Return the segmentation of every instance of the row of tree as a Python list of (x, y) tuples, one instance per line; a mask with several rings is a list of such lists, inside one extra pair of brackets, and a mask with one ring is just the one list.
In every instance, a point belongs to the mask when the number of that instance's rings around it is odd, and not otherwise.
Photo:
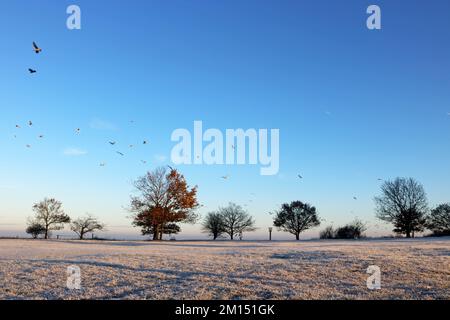
[[(450, 203), (441, 204), (430, 211), (426, 194), (422, 185), (413, 178), (397, 178), (392, 181), (385, 181), (381, 187), (381, 195), (374, 199), (376, 206), (376, 218), (394, 225), (393, 231), (408, 238), (414, 237), (417, 232), (423, 232), (427, 229), (432, 231), (435, 236), (450, 235)], [(228, 234), (232, 240), (235, 234), (234, 230), (240, 233), (255, 230), (253, 220), (242, 208), (231, 203), (228, 207), (219, 209), (219, 211), (209, 213), (203, 222), (203, 230), (216, 239), (223, 234)], [(295, 201), (289, 204), (283, 204), (280, 210), (274, 212), (275, 216), (272, 224), (282, 231), (292, 233), (298, 241), (301, 233), (309, 229), (320, 225), (320, 221), (315, 207), (300, 201)], [(330, 239), (355, 239), (363, 237), (367, 227), (361, 220), (356, 220), (335, 230), (331, 225), (321, 232), (321, 238)], [(235, 221), (238, 227), (233, 227)], [(232, 219), (230, 224), (230, 216)]]
[[(169, 172), (167, 168), (159, 168), (138, 179), (134, 184), (137, 193), (131, 197), (130, 209), (134, 226), (141, 228), (142, 234), (152, 236), (154, 240), (161, 240), (164, 234), (178, 234), (181, 230), (179, 223), (196, 223), (199, 217), (196, 211), (200, 206), (197, 200), (197, 187), (190, 187), (187, 183), (185, 177), (175, 169), (169, 167)], [(398, 178), (393, 181), (385, 181), (381, 188), (381, 195), (375, 198), (377, 218), (393, 224), (396, 233), (414, 237), (416, 232), (422, 232), (426, 229), (432, 230), (437, 235), (450, 235), (450, 204), (442, 204), (432, 210), (429, 209), (426, 194), (422, 185), (412, 178)], [(87, 233), (102, 230), (106, 227), (94, 217), (90, 215), (72, 221), (63, 211), (61, 202), (54, 199), (46, 199), (32, 207), (36, 214), (34, 218), (29, 220), (27, 231), (35, 237), (42, 235), (47, 239), (51, 230), (62, 230), (65, 224), (70, 224), (71, 229), (82, 239)], [(202, 230), (211, 235), (214, 240), (226, 235), (232, 240), (238, 237), (242, 239), (243, 233), (256, 230), (254, 218), (238, 204), (230, 203), (229, 205), (207, 214), (202, 223)], [(320, 225), (320, 221), (316, 208), (309, 204), (298, 201), (281, 205), (280, 209), (274, 212), (273, 225), (281, 231), (292, 233), (298, 241), (302, 232)], [(363, 222), (356, 221), (335, 230), (329, 227), (320, 234), (325, 238), (360, 238), (365, 230)]]
[[(189, 187), (183, 175), (174, 169), (159, 168), (138, 179), (134, 184), (137, 194), (131, 198), (131, 210), (133, 214), (133, 225), (141, 228), (142, 235), (151, 235), (154, 240), (161, 240), (164, 234), (176, 234), (181, 230), (178, 223), (194, 223), (198, 220), (198, 216), (195, 212), (200, 206), (197, 200), (197, 187)], [(216, 211), (208, 213), (202, 224), (203, 231), (209, 233), (214, 240), (226, 234), (232, 240), (237, 237), (242, 238), (244, 232), (256, 231), (255, 220), (239, 205), (231, 203), (227, 206), (220, 208)], [(274, 225), (280, 229), (294, 234), (298, 240), (301, 233), (310, 228), (321, 225), (315, 207), (299, 201), (295, 201), (290, 204), (285, 204), (275, 214)]]
[[(227, 207), (219, 208), (218, 211), (208, 213), (202, 224), (202, 228), (204, 232), (209, 233), (215, 240), (221, 237), (225, 234), (232, 240), (238, 235), (242, 239), (243, 232), (255, 231), (255, 221), (242, 207), (231, 202)], [(295, 235), (298, 241), (300, 238), (300, 234), (306, 230), (320, 225), (319, 218), (315, 207), (299, 201), (295, 201), (290, 204), (283, 204), (280, 210), (273, 213), (275, 216), (273, 225), (281, 230)]]
[(35, 217), (29, 218), (26, 232), (36, 239), (42, 235), (47, 240), (50, 236), (51, 231), (59, 230), (63, 229), (65, 224), (70, 224), (70, 229), (78, 235), (79, 239), (83, 239), (86, 234), (105, 229), (105, 225), (98, 221), (98, 219), (89, 214), (83, 217), (73, 220), (64, 212), (61, 201), (51, 198), (47, 198), (33, 206), (33, 210), (35, 213)]

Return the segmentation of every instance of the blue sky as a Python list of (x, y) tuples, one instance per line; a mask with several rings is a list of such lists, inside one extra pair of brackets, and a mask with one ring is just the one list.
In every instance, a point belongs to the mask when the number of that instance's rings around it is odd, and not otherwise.
[[(97, 215), (109, 225), (110, 234), (138, 235), (139, 231), (131, 228), (126, 208), (133, 190), (131, 182), (147, 170), (170, 163), (171, 133), (178, 128), (193, 129), (193, 120), (202, 120), (205, 128), (269, 128), (280, 128), (280, 174), (269, 177), (259, 176), (259, 166), (179, 166), (191, 185), (199, 185), (199, 201), (206, 206), (202, 213), (232, 201), (246, 205), (261, 229), (251, 237), (262, 237), (271, 223), (270, 212), (283, 202), (300, 200), (312, 203), (327, 222), (344, 223), (358, 217), (370, 223), (370, 234), (387, 233), (388, 228), (375, 230), (373, 197), (379, 193), (379, 178), (388, 179), (400, 176), (415, 177), (425, 186), (431, 205), (450, 201), (450, 115), (450, 3), (445, 1), (175, 1), (30, 1), (3, 1), (0, 13), (0, 148), (0, 233), (15, 233), (23, 229), (33, 203), (48, 195), (60, 199), (69, 215), (76, 217), (88, 212)], [(366, 28), (366, 7), (377, 3), (382, 9), (382, 30), (371, 31)], [(71, 4), (79, 5), (82, 12), (82, 30), (66, 29), (66, 7)], [(181, 237), (199, 237), (199, 226), (186, 226)], [(35, 41), (44, 49), (40, 55), (33, 54), (31, 42)], [(64, 154), (71, 150), (82, 151), (77, 156)], [(29, 67), (39, 70), (37, 74), (28, 75)], [(109, 140), (117, 141), (117, 146), (110, 147)], [(125, 152), (125, 157), (118, 156), (115, 151)], [(150, 145), (142, 145), (142, 140), (150, 140)], [(230, 174), (228, 182), (219, 178)], [(129, 151), (128, 144), (137, 146)]]

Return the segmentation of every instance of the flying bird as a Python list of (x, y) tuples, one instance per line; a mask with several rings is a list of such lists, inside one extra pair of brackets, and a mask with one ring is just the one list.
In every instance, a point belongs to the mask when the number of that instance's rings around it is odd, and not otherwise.
[(20, 125), (16, 125), (15, 127), (19, 129), (21, 128)]
[(302, 177), (299, 173), (298, 177), (299, 179), (303, 179), (303, 175)]
[(147, 161), (143, 160), (140, 161), (144, 164), (147, 164)]
[(29, 68), (28, 69), (29, 73), (32, 74), (38, 72), (36, 70)]
[(34, 122), (30, 121), (28, 122), (29, 126), (32, 126), (34, 124), (32, 123)]
[(148, 144), (148, 143), (145, 139), (143, 142), (144, 145)]
[(121, 152), (117, 151), (116, 153), (122, 156), (123, 156), (125, 155)]
[(43, 49), (39, 48), (37, 44), (33, 41), (33, 48), (36, 54), (40, 53), (42, 50)]
[(44, 135), (39, 135), (38, 138), (42, 139), (43, 137), (44, 139)]
[(100, 167), (105, 167), (106, 165), (106, 163), (100, 163)]
[(110, 141), (109, 143), (110, 145), (114, 145), (117, 143), (114, 141)]
[(135, 146), (131, 144), (130, 146), (129, 144), (129, 148), (133, 148)]
[(27, 148), (31, 148), (31, 145), (27, 144), (26, 146)]
[(228, 175), (226, 176), (222, 176), (221, 178), (225, 180), (226, 180), (230, 177)]
[(353, 197), (354, 200), (357, 200), (357, 197)]
[(79, 129), (81, 128), (77, 128), (76, 130), (75, 128), (75, 132), (78, 134), (79, 134), (81, 130)]

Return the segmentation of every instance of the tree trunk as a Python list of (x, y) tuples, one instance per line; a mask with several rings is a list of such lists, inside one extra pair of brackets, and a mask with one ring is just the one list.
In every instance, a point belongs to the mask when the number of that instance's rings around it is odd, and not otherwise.
[(296, 240), (299, 241), (300, 239), (299, 235), (300, 237), (300, 233), (297, 233), (296, 236)]
[(408, 229), (406, 232), (406, 238), (411, 238), (411, 233)]
[(48, 239), (48, 228), (46, 228), (45, 233), (45, 234), (44, 238), (47, 239)]
[(158, 228), (156, 227), (154, 227), (153, 234), (153, 239), (154, 241), (158, 240)]
[(231, 240), (234, 240), (234, 234), (231, 234), (230, 236)]

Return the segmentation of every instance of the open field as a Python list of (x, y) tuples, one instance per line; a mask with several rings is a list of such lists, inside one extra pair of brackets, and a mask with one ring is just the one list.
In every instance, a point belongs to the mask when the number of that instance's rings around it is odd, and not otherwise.
[[(115, 242), (20, 240), (0, 240), (0, 299), (7, 299), (450, 299), (450, 238), (436, 239), (347, 241), (263, 242), (172, 242), (162, 243), (140, 242)], [(378, 291), (368, 290), (366, 284), (367, 276), (366, 271), (369, 265), (378, 265), (382, 272), (382, 289)], [(73, 264), (81, 268), (82, 290), (70, 290), (66, 288), (67, 268)]]

